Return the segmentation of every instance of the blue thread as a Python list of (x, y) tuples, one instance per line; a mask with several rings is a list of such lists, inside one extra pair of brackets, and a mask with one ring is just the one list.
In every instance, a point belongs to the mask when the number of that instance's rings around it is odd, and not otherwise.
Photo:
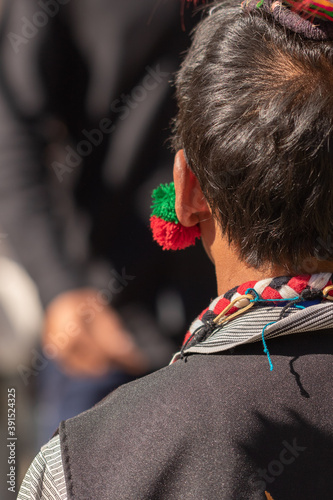
[(265, 330), (268, 326), (276, 323), (276, 321), (272, 322), (270, 322), (265, 325), (262, 331), (262, 342), (264, 347), (264, 351), (267, 356), (269, 363), (270, 367), (270, 371), (274, 370), (273, 369), (273, 364), (271, 360), (270, 354), (266, 344), (264, 336)]
[[(272, 299), (262, 299), (256, 290), (252, 288), (248, 288), (245, 292), (245, 295), (252, 294), (256, 297), (249, 302), (259, 303), (276, 302), (284, 302), (286, 303), (295, 301), (302, 300), (302, 297), (298, 296), (292, 298)], [(262, 331), (262, 342), (264, 347), (264, 351), (267, 356), (269, 363), (271, 372), (273, 369), (273, 364), (271, 360), (270, 354), (266, 344), (264, 336), (266, 328), (271, 325), (277, 322), (275, 320), (274, 322), (270, 322), (265, 325)], [(305, 309), (308, 304), (304, 305), (292, 304), (293, 307), (300, 309)]]
[(252, 288), (248, 288), (245, 292), (245, 296), (246, 295), (251, 292), (255, 295), (255, 299), (254, 299), (249, 302), (256, 302), (260, 300), (260, 297), (256, 290)]

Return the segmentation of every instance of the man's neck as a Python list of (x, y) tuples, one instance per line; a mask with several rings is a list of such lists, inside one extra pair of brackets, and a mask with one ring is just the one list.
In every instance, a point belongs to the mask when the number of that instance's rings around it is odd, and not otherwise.
[(202, 234), (202, 241), (207, 254), (214, 264), (216, 273), (218, 296), (225, 294), (227, 291), (248, 281), (259, 281), (264, 279), (282, 276), (295, 276), (303, 274), (333, 273), (333, 261), (320, 261), (312, 257), (304, 259), (300, 268), (294, 271), (292, 265), (288, 263), (285, 265), (272, 265), (270, 262), (258, 269), (250, 266), (240, 259), (239, 252), (234, 245), (229, 242), (227, 237), (221, 235), (221, 231), (217, 222), (211, 217), (201, 221), (200, 226)]
[(234, 287), (248, 281), (259, 281), (264, 279), (282, 276), (294, 276), (302, 274), (314, 274), (331, 272), (333, 275), (333, 263), (326, 261), (318, 261), (314, 258), (309, 265), (304, 266), (304, 268), (298, 271), (291, 271), (289, 266), (276, 266), (268, 265), (258, 269), (249, 266), (238, 258), (235, 253), (230, 250), (230, 252), (225, 252), (223, 256), (215, 261), (215, 268), (217, 281), (218, 295), (222, 295)]

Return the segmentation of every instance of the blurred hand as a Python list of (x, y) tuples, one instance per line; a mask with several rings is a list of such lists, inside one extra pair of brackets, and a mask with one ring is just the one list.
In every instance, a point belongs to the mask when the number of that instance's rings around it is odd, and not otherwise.
[(131, 335), (125, 328), (119, 316), (108, 304), (101, 302), (98, 290), (92, 289), (79, 289), (63, 293), (56, 297), (47, 308), (45, 316), (42, 343), (46, 357), (54, 359), (65, 373), (75, 376), (101, 376), (113, 368), (119, 368), (132, 375), (142, 375), (148, 371), (148, 361), (135, 343)]

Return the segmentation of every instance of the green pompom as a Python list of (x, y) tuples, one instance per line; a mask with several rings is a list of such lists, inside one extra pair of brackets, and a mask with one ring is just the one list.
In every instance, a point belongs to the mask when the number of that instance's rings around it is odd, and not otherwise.
[(174, 183), (172, 182), (168, 184), (161, 184), (153, 191), (152, 195), (153, 203), (151, 207), (153, 210), (152, 215), (160, 218), (168, 222), (173, 222), (177, 224), (179, 222), (176, 214), (175, 207), (175, 190)]

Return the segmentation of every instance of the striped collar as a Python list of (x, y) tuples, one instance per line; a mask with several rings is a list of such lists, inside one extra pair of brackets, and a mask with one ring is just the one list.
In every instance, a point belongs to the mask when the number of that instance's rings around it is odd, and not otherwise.
[[(271, 278), (259, 281), (251, 281), (234, 288), (222, 296), (216, 298), (195, 320), (186, 334), (182, 350), (173, 357), (171, 364), (185, 355), (198, 353), (205, 354), (221, 352), (240, 345), (259, 341), (263, 341), (265, 348), (265, 341), (279, 336), (323, 329), (333, 327), (333, 302), (320, 298), (320, 292), (326, 287), (332, 285), (332, 273), (319, 273), (321, 274)], [(252, 309), (236, 318), (211, 328), (212, 320), (219, 314), (232, 302), (246, 293), (250, 289), (257, 293), (258, 298)], [(195, 338), (198, 332), (202, 332), (207, 327), (211, 329), (202, 341), (197, 342)], [(237, 303), (228, 311), (227, 315), (231, 315), (238, 310)], [(289, 303), (294, 304), (286, 309), (281, 317), (282, 307)], [(306, 300), (311, 294), (315, 297), (317, 292), (317, 297), (313, 300)], [(300, 305), (294, 305), (297, 298)], [(332, 290), (329, 295), (333, 294)]]

